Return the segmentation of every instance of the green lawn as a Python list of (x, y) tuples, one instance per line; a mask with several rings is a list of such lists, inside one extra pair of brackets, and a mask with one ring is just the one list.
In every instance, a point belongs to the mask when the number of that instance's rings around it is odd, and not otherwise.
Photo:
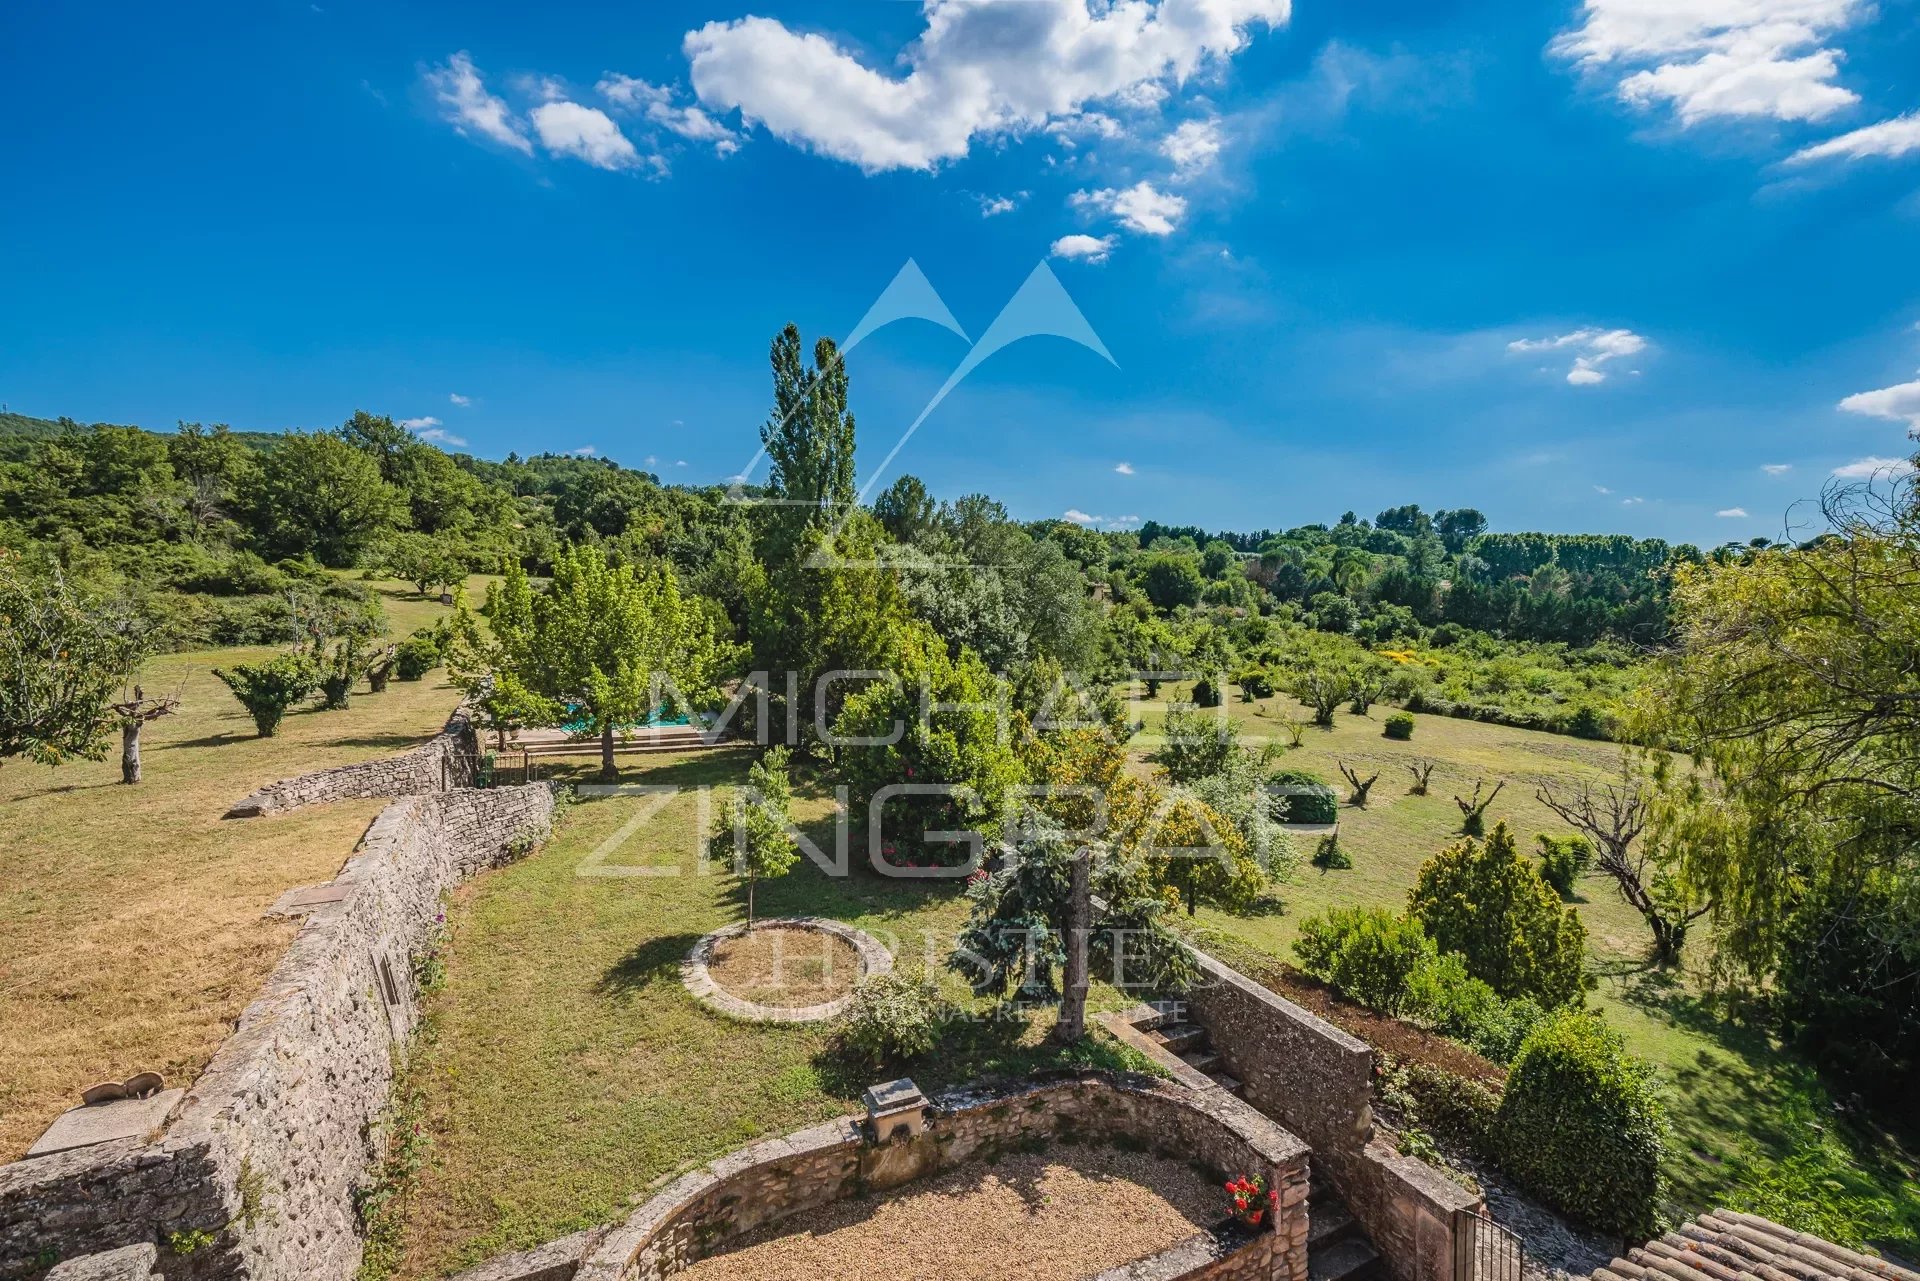
[[(405, 1201), (403, 1242), (373, 1250), (375, 1270), (391, 1265), (407, 1276), (431, 1275), (623, 1215), (659, 1181), (761, 1136), (781, 1134), (856, 1108), (860, 1091), (880, 1075), (836, 1056), (829, 1027), (754, 1025), (724, 1019), (691, 1000), (679, 981), (678, 964), (701, 935), (745, 917), (739, 883), (696, 858), (704, 823), (696, 789), (742, 781), (749, 753), (727, 750), (678, 757), (623, 759), (623, 782), (688, 788), (651, 814), (647, 797), (584, 798), (565, 813), (551, 842), (524, 860), (464, 885), (449, 905), (450, 959), (446, 984), (430, 1001), (428, 1028), (410, 1069), (412, 1107), (430, 1134), (427, 1159)], [(929, 970), (954, 1001), (978, 1009), (957, 976), (940, 970), (968, 906), (955, 883), (888, 879), (863, 871), (837, 879), (804, 862), (784, 878), (761, 883), (758, 915), (824, 915), (869, 931), (892, 949), (901, 973)], [(1052, 1023), (1050, 1012), (1032, 1019), (962, 1022), (912, 1075), (927, 1089), (997, 1071), (1018, 1073), (1053, 1060), (1038, 1043)], [(830, 852), (832, 793), (803, 785), (796, 789), (796, 819)], [(665, 872), (645, 877), (582, 875), (583, 861), (637, 820), (599, 866)], [(1094, 1008), (1121, 1003), (1118, 993), (1096, 988)], [(1098, 1051), (1121, 1063), (1117, 1044)]]
[[(1675, 1209), (1691, 1213), (1715, 1204), (1732, 1205), (1845, 1240), (1888, 1242), (1911, 1256), (1920, 1246), (1920, 1195), (1914, 1156), (1867, 1119), (1841, 1111), (1814, 1074), (1763, 1034), (1723, 1017), (1703, 998), (1704, 974), (1660, 977), (1641, 965), (1649, 935), (1606, 877), (1589, 876), (1578, 885), (1577, 907), (1588, 929), (1598, 983), (1592, 999), (1635, 1052), (1662, 1068), (1675, 1132), (1668, 1169)], [(1366, 810), (1342, 807), (1339, 839), (1355, 864), (1351, 871), (1321, 871), (1306, 864), (1278, 893), (1285, 909), (1238, 917), (1202, 908), (1197, 923), (1288, 960), (1301, 920), (1336, 905), (1367, 905), (1402, 910), (1421, 863), (1457, 835), (1460, 814), (1451, 797), (1470, 793), (1476, 779), (1508, 780), (1487, 818), (1509, 822), (1529, 850), (1537, 833), (1566, 830), (1534, 797), (1537, 778), (1598, 777), (1618, 765), (1617, 746), (1433, 715), (1419, 715), (1411, 741), (1389, 740), (1381, 733), (1386, 707), (1368, 717), (1337, 713), (1334, 729), (1309, 728), (1300, 747), (1286, 750), (1286, 764), (1319, 772), (1346, 797), (1338, 766), (1344, 760), (1363, 776), (1380, 773)], [(1282, 718), (1305, 714), (1288, 698), (1278, 697), (1227, 708), (1249, 740), (1262, 735), (1286, 744)], [(1428, 797), (1409, 796), (1406, 762), (1420, 756), (1437, 762)], [(1166, 704), (1142, 701), (1134, 714), (1157, 729)], [(1702, 928), (1691, 946), (1691, 964), (1706, 964), (1710, 941)]]

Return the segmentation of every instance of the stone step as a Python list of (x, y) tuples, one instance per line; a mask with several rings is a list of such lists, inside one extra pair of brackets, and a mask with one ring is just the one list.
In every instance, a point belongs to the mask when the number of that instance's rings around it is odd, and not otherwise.
[(1143, 1032), (1156, 1031), (1184, 1021), (1186, 1011), (1184, 1003), (1171, 1000), (1153, 1000), (1136, 1009), (1142, 1012), (1128, 1019)]
[(1370, 1241), (1357, 1237), (1347, 1237), (1318, 1250), (1309, 1247), (1309, 1281), (1369, 1281), (1378, 1270), (1379, 1254)]
[(1154, 1033), (1170, 1052), (1177, 1054), (1201, 1047), (1201, 1043), (1206, 1039), (1205, 1029), (1190, 1023), (1176, 1023), (1160, 1029)]
[(1336, 1199), (1310, 1202), (1308, 1244), (1309, 1250), (1326, 1247), (1358, 1234), (1357, 1222), (1344, 1204)]
[(1237, 1097), (1244, 1097), (1244, 1083), (1238, 1079), (1223, 1071), (1216, 1071), (1208, 1075), (1222, 1090)]
[(1209, 1075), (1220, 1068), (1222, 1061), (1219, 1055), (1210, 1051), (1192, 1051), (1178, 1055), (1180, 1059), (1196, 1071), (1204, 1075)]

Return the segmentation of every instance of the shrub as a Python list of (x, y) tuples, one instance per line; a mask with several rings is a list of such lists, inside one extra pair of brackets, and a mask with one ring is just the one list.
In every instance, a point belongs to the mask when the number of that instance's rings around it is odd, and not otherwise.
[(1271, 673), (1263, 668), (1254, 667), (1242, 670), (1233, 677), (1234, 683), (1240, 688), (1244, 701), (1251, 701), (1271, 697), (1275, 690)]
[(1335, 908), (1323, 916), (1306, 919), (1292, 948), (1307, 972), (1328, 982), (1343, 994), (1382, 1013), (1398, 1015), (1412, 1006), (1418, 974), (1435, 959), (1435, 949), (1418, 922), (1377, 909)]
[(1493, 1141), (1497, 1132), (1496, 1117), (1501, 1097), (1479, 1083), (1425, 1063), (1410, 1061), (1391, 1065), (1387, 1090), (1405, 1096), (1397, 1100), (1404, 1107), (1411, 1103), (1412, 1119), (1444, 1138), (1459, 1142), (1484, 1158), (1493, 1158)]
[(1525, 1189), (1564, 1212), (1595, 1227), (1634, 1239), (1655, 1233), (1666, 1132), (1664, 1113), (1648, 1067), (1625, 1052), (1621, 1039), (1594, 1016), (1582, 1012), (1565, 1012), (1541, 1024), (1524, 1042), (1514, 1062), (1497, 1115), (1499, 1162)]
[(1604, 719), (1596, 709), (1589, 704), (1582, 704), (1565, 720), (1565, 732), (1573, 736), (1590, 739), (1607, 739), (1609, 735)]
[(864, 978), (856, 987), (841, 1038), (847, 1050), (873, 1066), (897, 1064), (929, 1052), (935, 1043), (940, 1020), (936, 989), (931, 982), (889, 974)]
[(428, 672), (441, 664), (441, 652), (431, 639), (415, 634), (400, 642), (396, 650), (394, 675), (402, 681), (414, 681), (422, 679)]
[(1222, 699), (1222, 692), (1211, 679), (1202, 678), (1196, 681), (1192, 689), (1192, 702), (1196, 707), (1211, 708), (1220, 706)]
[(1443, 952), (1414, 978), (1411, 1011), (1418, 1020), (1441, 1034), (1463, 1042), (1487, 1059), (1501, 1063), (1510, 1063), (1527, 1035), (1547, 1016), (1544, 1008), (1530, 998), (1503, 999), (1490, 985), (1468, 973), (1460, 955)]
[(1280, 769), (1268, 776), (1266, 787), (1269, 795), (1284, 804), (1284, 809), (1275, 813), (1277, 822), (1324, 824), (1336, 822), (1338, 814), (1338, 798), (1333, 788), (1321, 777), (1309, 771), (1297, 769)]
[(1337, 831), (1321, 836), (1312, 859), (1313, 865), (1324, 870), (1350, 870), (1353, 865), (1351, 858), (1339, 845)]
[(1403, 711), (1391, 714), (1385, 720), (1383, 732), (1386, 737), (1398, 740), (1410, 740), (1413, 734), (1415, 723), (1413, 716)]
[(320, 672), (312, 660), (301, 654), (284, 654), (258, 664), (237, 664), (230, 670), (214, 669), (213, 674), (226, 684), (255, 722), (258, 736), (273, 737), (287, 709), (308, 696), (319, 686)]
[(1534, 865), (1520, 855), (1510, 830), (1502, 821), (1484, 842), (1468, 838), (1450, 845), (1423, 865), (1410, 899), (1410, 915), (1419, 920), (1441, 950), (1461, 954), (1468, 970), (1505, 997), (1531, 996), (1552, 1007), (1570, 1001), (1584, 989), (1583, 966), (1586, 932), (1572, 908), (1565, 908)]
[(1584, 836), (1577, 834), (1558, 836), (1540, 834), (1537, 838), (1539, 849), (1539, 868), (1542, 878), (1565, 900), (1573, 898), (1576, 879), (1584, 873), (1592, 858), (1592, 846)]

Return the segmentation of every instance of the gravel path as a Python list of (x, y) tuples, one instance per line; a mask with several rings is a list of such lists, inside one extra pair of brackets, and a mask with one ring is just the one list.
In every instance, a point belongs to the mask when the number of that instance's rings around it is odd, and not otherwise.
[(850, 1200), (805, 1217), (805, 1225), (779, 1236), (780, 1228), (750, 1234), (739, 1247), (678, 1274), (689, 1281), (1005, 1281), (1074, 1281), (1158, 1252), (1208, 1227), (1223, 1216), (1225, 1194), (1182, 1163), (1088, 1146), (1006, 1158), (990, 1166), (966, 1166), (876, 1200)]

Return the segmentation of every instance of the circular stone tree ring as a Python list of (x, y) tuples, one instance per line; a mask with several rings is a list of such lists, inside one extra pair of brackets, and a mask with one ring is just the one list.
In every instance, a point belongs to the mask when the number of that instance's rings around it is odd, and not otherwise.
[[(696, 943), (681, 966), (682, 982), (692, 996), (706, 1007), (733, 1018), (758, 1022), (800, 1023), (831, 1020), (844, 1012), (852, 1003), (854, 986), (863, 979), (892, 972), (893, 956), (873, 936), (833, 919), (814, 917), (763, 918), (751, 930), (742, 922), (705, 935)], [(715, 977), (716, 952), (723, 944), (752, 935), (757, 938), (781, 932), (796, 934), (815, 933), (839, 940), (851, 947), (856, 960), (843, 989), (829, 999), (806, 1005), (772, 1005), (753, 1001), (726, 989)]]

